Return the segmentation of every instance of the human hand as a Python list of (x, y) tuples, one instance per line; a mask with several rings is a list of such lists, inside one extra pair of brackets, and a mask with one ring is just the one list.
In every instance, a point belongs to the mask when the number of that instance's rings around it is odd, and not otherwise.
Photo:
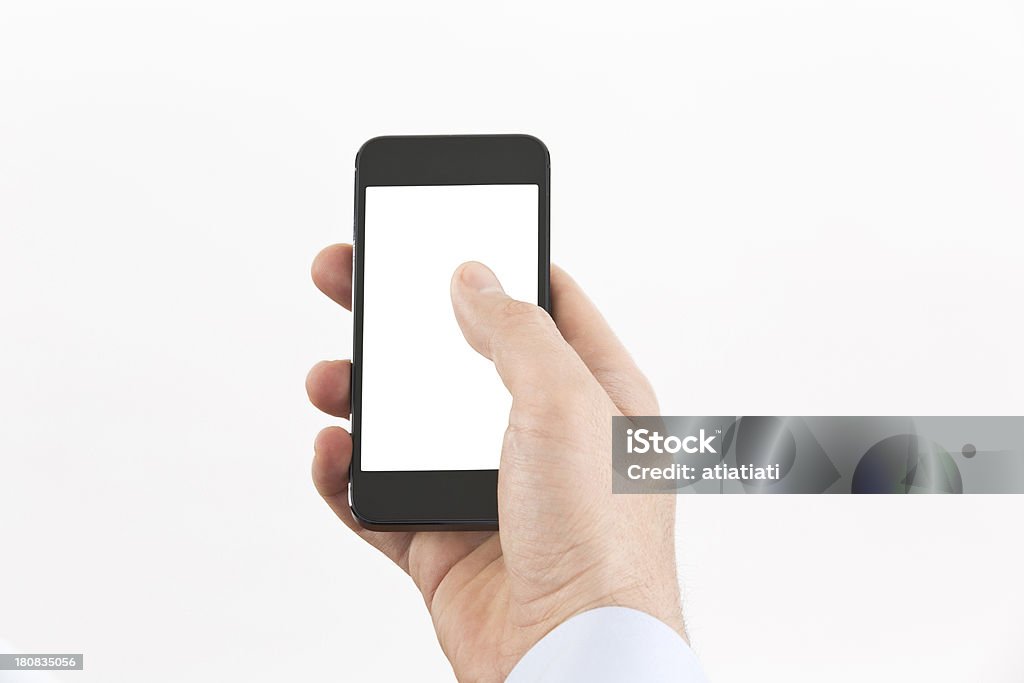
[[(404, 569), (422, 591), (441, 646), (460, 681), (502, 681), (525, 653), (548, 632), (576, 614), (609, 604), (634, 608), (657, 617), (685, 637), (674, 553), (674, 495), (612, 495), (611, 420), (612, 415), (657, 415), (659, 409), (651, 387), (592, 303), (565, 272), (552, 266), (551, 279), (554, 320), (540, 307), (508, 298), (491, 271), (479, 263), (464, 263), (452, 277), (451, 293), (456, 319), (468, 343), (491, 361), (514, 399), (502, 448), (498, 484), (499, 532), (378, 532), (362, 529), (350, 513), (347, 494), (352, 441), (341, 427), (327, 427), (316, 437), (312, 479), (321, 495), (346, 525)], [(338, 417), (349, 417), (349, 361), (324, 361), (313, 367), (305, 381), (311, 402), (322, 411)], [(334, 245), (320, 252), (311, 268), (315, 284), (341, 306), (351, 309), (352, 250), (350, 245)]]

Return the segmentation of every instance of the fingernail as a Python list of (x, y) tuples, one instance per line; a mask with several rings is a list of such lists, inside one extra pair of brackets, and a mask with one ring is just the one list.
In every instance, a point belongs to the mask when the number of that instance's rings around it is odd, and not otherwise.
[(498, 291), (503, 291), (498, 280), (491, 270), (482, 264), (477, 262), (469, 262), (462, 267), (461, 278), (462, 282), (467, 286), (477, 291), (481, 292), (497, 290)]

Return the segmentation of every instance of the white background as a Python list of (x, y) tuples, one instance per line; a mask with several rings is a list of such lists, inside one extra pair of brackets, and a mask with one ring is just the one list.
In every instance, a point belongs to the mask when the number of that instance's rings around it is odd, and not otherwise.
[[(679, 414), (1020, 414), (1024, 409), (1021, 253), (1024, 215), (1024, 9), (1014, 0), (724, 1), (697, 3), (407, 2), (62, 2), (5, 0), (0, 11), (0, 635), (28, 652), (85, 652), (88, 671), (57, 676), (65, 681), (278, 681), (451, 680), (418, 594), (403, 575), (341, 526), (314, 493), (308, 473), (313, 435), (331, 421), (306, 404), (302, 379), (314, 360), (348, 355), (350, 319), (309, 284), (308, 265), (319, 247), (350, 235), (353, 154), (373, 134), (529, 131), (545, 140), (552, 152), (553, 256), (585, 285), (655, 382), (664, 412)], [(681, 576), (694, 645), (714, 681), (1021, 681), (1023, 498), (706, 498), (680, 501)]]
[(538, 185), (478, 185), (474, 186), (367, 187), (363, 242), (356, 246), (364, 252), (362, 391), (361, 404), (361, 465), (364, 470), (440, 470), (497, 469), (512, 400), (490, 362), (466, 343), (451, 308), (450, 289), (452, 274), (461, 263), (473, 259), (487, 264), (499, 278), (506, 293), (521, 300), (537, 303), (538, 221)]

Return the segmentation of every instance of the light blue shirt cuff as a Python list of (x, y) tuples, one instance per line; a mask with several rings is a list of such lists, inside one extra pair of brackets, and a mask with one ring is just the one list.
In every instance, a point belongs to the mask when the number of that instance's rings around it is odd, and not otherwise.
[(636, 683), (708, 683), (695, 655), (680, 635), (663, 622), (641, 611), (620, 607), (602, 607), (579, 614), (555, 628), (532, 647), (518, 663), (506, 679), (506, 683), (558, 682), (563, 683), (607, 683), (625, 681)]

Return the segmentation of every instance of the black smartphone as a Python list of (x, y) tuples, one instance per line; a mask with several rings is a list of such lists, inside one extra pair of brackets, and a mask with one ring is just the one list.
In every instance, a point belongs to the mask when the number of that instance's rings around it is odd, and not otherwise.
[(526, 135), (381, 136), (367, 141), (356, 155), (353, 292), (354, 333), (351, 395), (353, 451), (349, 495), (352, 512), (362, 526), (377, 530), (448, 530), (497, 529), (497, 469), (511, 398), (491, 365), (466, 343), (457, 324), (450, 301), (450, 280), (458, 265), (469, 260), (481, 261), (493, 269), (509, 296), (550, 309), (549, 230), (549, 153), (540, 139)]

